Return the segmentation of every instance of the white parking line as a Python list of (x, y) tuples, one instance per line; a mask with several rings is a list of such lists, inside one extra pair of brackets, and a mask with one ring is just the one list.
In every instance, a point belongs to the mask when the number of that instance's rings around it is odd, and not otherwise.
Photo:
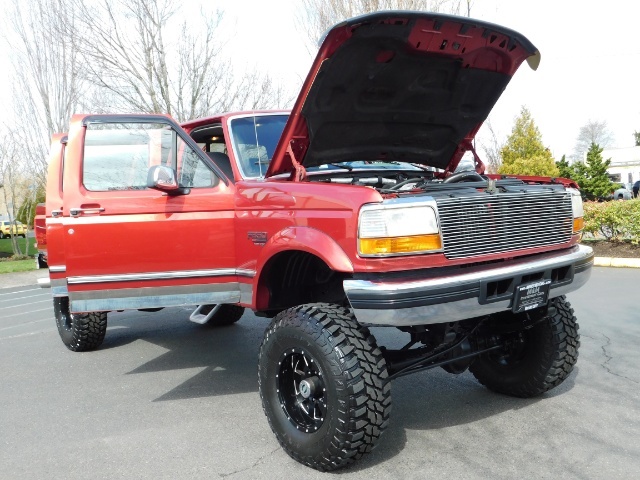
[(32, 321), (30, 322), (26, 322), (11, 326), (0, 328), (0, 331), (3, 331), (11, 329), (23, 327), (23, 326), (33, 324), (47, 322), (49, 322), (53, 320), (53, 318), (48, 318), (48, 319)]
[(35, 289), (31, 289), (25, 290), (17, 291), (5, 293), (0, 293), (0, 296), (8, 295), (12, 295), (18, 293), (22, 293), (31, 291), (35, 291), (42, 290), (41, 288), (33, 288)]
[(35, 332), (32, 332), (14, 335), (6, 337), (0, 337), (0, 341), (5, 340), (18, 338), (28, 336), (30, 336), (43, 333), (48, 333), (56, 330), (54, 329), (46, 329), (48, 330), (43, 330)]
[[(34, 311), (22, 312), (17, 314), (7, 315), (3, 316), (3, 319), (6, 318), (12, 317), (25, 315), (38, 312), (50, 310), (53, 307), (49, 307), (51, 308), (39, 309)], [(5, 327), (8, 328), (13, 328), (11, 327)], [(19, 324), (22, 325), (24, 324)]]
[[(28, 305), (31, 305), (39, 303), (43, 303), (47, 302), (47, 303), (51, 301), (50, 299), (45, 299), (47, 300), (43, 300), (34, 302), (29, 302)], [(6, 309), (15, 308), (26, 305), (26, 304), (22, 305), (17, 305), (5, 307), (0, 307), (0, 310)]]
[(36, 297), (40, 297), (45, 295), (49, 298), (51, 298), (51, 296), (45, 292), (44, 292), (40, 294), (38, 294), (30, 295), (1, 300), (2, 302), (7, 301), (18, 300), (23, 299)]

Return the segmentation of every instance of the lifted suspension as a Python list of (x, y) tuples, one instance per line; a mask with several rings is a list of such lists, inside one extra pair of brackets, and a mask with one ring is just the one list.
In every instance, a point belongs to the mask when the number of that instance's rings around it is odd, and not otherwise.
[[(432, 349), (425, 347), (413, 349), (404, 348), (399, 350), (384, 349), (383, 354), (387, 363), (389, 375), (386, 380), (386, 383), (394, 379), (414, 373), (439, 367), (452, 367), (448, 370), (452, 373), (462, 373), (471, 362), (465, 362), (482, 354), (507, 347), (513, 343), (519, 343), (523, 340), (521, 334), (505, 338), (501, 336), (492, 335), (487, 337), (481, 336), (477, 337), (473, 336), (480, 326), (482, 321), (468, 333), (442, 350), (436, 352)], [(412, 341), (408, 346), (416, 343)]]

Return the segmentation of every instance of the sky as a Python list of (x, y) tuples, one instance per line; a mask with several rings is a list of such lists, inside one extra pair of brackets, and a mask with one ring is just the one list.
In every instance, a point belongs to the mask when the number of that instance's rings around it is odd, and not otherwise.
[[(500, 141), (505, 141), (523, 105), (530, 110), (544, 142), (558, 161), (563, 154), (571, 155), (581, 126), (591, 120), (606, 121), (614, 136), (613, 147), (624, 148), (634, 146), (633, 131), (640, 131), (640, 29), (637, 24), (640, 17), (640, 3), (627, 0), (609, 0), (605, 2), (586, 0), (472, 0), (471, 17), (503, 25), (524, 34), (541, 52), (542, 60), (537, 71), (532, 71), (526, 63), (522, 65), (489, 116)], [(305, 38), (301, 26), (296, 24), (295, 8), (300, 8), (300, 0), (272, 0), (265, 2), (246, 0), (225, 0), (220, 2), (228, 18), (236, 18), (234, 35), (227, 46), (259, 68), (284, 81), (289, 81), (297, 89), (307, 74), (312, 58), (304, 44)], [(486, 138), (486, 131), (481, 130), (480, 137)]]
[[(640, 14), (640, 3), (627, 0), (609, 0), (605, 2), (586, 0), (472, 0), (471, 17), (503, 25), (524, 34), (541, 52), (542, 62), (536, 72), (523, 63), (489, 117), (500, 142), (505, 141), (523, 104), (529, 109), (546, 145), (558, 161), (563, 154), (571, 155), (581, 126), (591, 120), (606, 121), (614, 136), (613, 147), (621, 148), (633, 146), (633, 131), (640, 131), (640, 29), (637, 25)], [(255, 69), (268, 73), (276, 80), (283, 83), (296, 92), (305, 78), (315, 53), (309, 51), (302, 25), (297, 24), (296, 11), (301, 8), (301, 0), (207, 0), (209, 5), (219, 6), (225, 13), (225, 25), (222, 31), (225, 49), (239, 68)], [(0, 78), (0, 101), (11, 94), (6, 75)], [(193, 7), (195, 2), (183, 0), (190, 16), (200, 14)], [(488, 138), (484, 128), (479, 134), (480, 141)]]

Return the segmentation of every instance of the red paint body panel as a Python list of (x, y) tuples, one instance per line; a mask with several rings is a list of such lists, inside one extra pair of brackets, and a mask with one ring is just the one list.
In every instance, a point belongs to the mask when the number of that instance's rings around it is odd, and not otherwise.
[(46, 206), (43, 202), (39, 204), (37, 204), (36, 209), (34, 221), (34, 227), (33, 227), (35, 234), (37, 249), (42, 253), (46, 253), (47, 244), (46, 243)]
[[(389, 26), (414, 24), (403, 42), (418, 55), (452, 58), (469, 68), (511, 76), (522, 62), (533, 55), (533, 46), (517, 34), (506, 29), (492, 30), (489, 25), (440, 15), (441, 25), (428, 14), (390, 15), (385, 13), (338, 25), (326, 37), (273, 154), (266, 179), (243, 180), (231, 140), (229, 122), (235, 117), (289, 113), (280, 111), (226, 113), (185, 123), (180, 128), (170, 117), (157, 115), (101, 116), (76, 115), (72, 119), (66, 144), (62, 143), (62, 135), (53, 137), (47, 191), (47, 239), (50, 265), (61, 267), (51, 273), (51, 279), (67, 279), (69, 295), (99, 298), (103, 291), (118, 299), (118, 292), (137, 290), (140, 297), (163, 288), (175, 288), (177, 293), (205, 287), (236, 289), (242, 305), (257, 309), (268, 309), (269, 291), (263, 280), (273, 258), (284, 252), (308, 252), (345, 277), (360, 273), (381, 273), (456, 266), (479, 262), (497, 261), (569, 247), (579, 241), (576, 234), (566, 244), (449, 260), (441, 253), (373, 258), (360, 257), (357, 250), (358, 220), (362, 206), (401, 196), (399, 191), (382, 194), (369, 186), (306, 180), (304, 168), (297, 164), (310, 146), (308, 124), (302, 113), (308, 95), (324, 65), (367, 21), (387, 22)], [(127, 190), (87, 191), (82, 178), (87, 123), (123, 122), (161, 122), (193, 149), (200, 148), (188, 135), (201, 133), (201, 139), (208, 145), (207, 131), (215, 132), (213, 142), (222, 132), (233, 175), (229, 182), (222, 177), (210, 187), (192, 188), (188, 194), (171, 195), (153, 187)], [(481, 123), (472, 127), (455, 151), (447, 168), (454, 169)], [(518, 177), (526, 183), (559, 183), (567, 187), (577, 186), (571, 180), (536, 177)], [(381, 49), (375, 61), (383, 65), (392, 60), (396, 53)], [(221, 170), (201, 151), (196, 156), (216, 173)], [(149, 155), (149, 166), (162, 165), (159, 156)], [(176, 163), (184, 150), (174, 150)], [(81, 214), (71, 215), (73, 209), (86, 209)], [(482, 162), (476, 157), (476, 167), (482, 171)], [(441, 39), (455, 39), (456, 46)], [(292, 174), (274, 177), (277, 172)], [(63, 212), (53, 218), (54, 210)]]
[[(89, 191), (84, 187), (81, 176), (85, 135), (84, 116), (74, 116), (70, 127), (64, 173), (63, 216), (50, 233), (50, 238), (59, 246), (64, 244), (66, 277), (110, 275), (129, 275), (139, 273), (235, 268), (234, 193), (223, 181), (213, 187), (193, 189), (189, 195), (169, 196), (157, 190), (109, 191), (103, 192)], [(82, 286), (69, 283), (69, 292), (100, 289), (139, 288), (158, 285), (184, 286), (201, 283), (218, 283), (225, 280), (223, 276), (213, 279), (178, 278), (162, 282), (154, 281), (95, 283)], [(75, 217), (68, 215), (73, 208), (102, 208), (101, 212), (91, 212)]]
[[(366, 112), (390, 117), (389, 123), (417, 121), (426, 128), (438, 123), (437, 115), (442, 113), (438, 107), (422, 120), (410, 120), (417, 116), (410, 99), (401, 98), (401, 91), (410, 88), (415, 96), (419, 92), (441, 87), (437, 78), (428, 76), (428, 63), (432, 58), (448, 59), (457, 64), (461, 70), (490, 72), (496, 82), (512, 77), (523, 61), (528, 60), (535, 70), (539, 61), (539, 53), (527, 39), (518, 33), (500, 26), (466, 18), (422, 12), (378, 12), (348, 20), (337, 25), (327, 32), (297, 99), (268, 169), (267, 176), (291, 172), (292, 178), (302, 178), (300, 171), (314, 136), (320, 136), (321, 129), (332, 122), (340, 122), (344, 130), (362, 126), (361, 115)], [(443, 165), (431, 165), (428, 159), (416, 158), (412, 162), (435, 166), (453, 172), (498, 97), (492, 94), (478, 101), (486, 103), (486, 112), (473, 125), (464, 126), (443, 124), (442, 131), (466, 128), (455, 135), (457, 147)], [(402, 85), (400, 90), (393, 90), (402, 84), (383, 83), (385, 65), (391, 65), (394, 57), (408, 54), (418, 64), (425, 64), (408, 85)], [(346, 68), (365, 72), (369, 75), (362, 88), (352, 90), (338, 85), (322, 90), (329, 70)], [(336, 120), (327, 115), (325, 103), (312, 96), (313, 89), (324, 92), (319, 96), (329, 102), (332, 95), (340, 96), (341, 100), (338, 104), (353, 103), (353, 110)], [(331, 65), (331, 58), (354, 47), (368, 39), (379, 46), (374, 60), (367, 49), (352, 55), (349, 62)], [(455, 79), (447, 79), (452, 83), (463, 81), (464, 75), (455, 74)], [(390, 148), (403, 139), (396, 137), (386, 146)], [(386, 154), (383, 147), (376, 158), (385, 160)], [(380, 128), (385, 132), (389, 126), (372, 125), (371, 128)], [(446, 92), (453, 98), (465, 92)], [(326, 139), (322, 148), (331, 149)], [(459, 108), (466, 109), (472, 106), (463, 103)], [(378, 91), (384, 91), (386, 95), (375, 96)], [(440, 64), (436, 61), (433, 69), (437, 71)], [(315, 131), (308, 130), (313, 120)], [(405, 71), (396, 73), (401, 76)]]
[[(358, 214), (364, 204), (383, 202), (383, 196), (372, 187), (316, 182), (292, 182), (287, 179), (243, 180), (227, 184), (221, 181), (211, 188), (193, 189), (189, 195), (169, 196), (155, 189), (98, 192), (86, 190), (81, 181), (84, 135), (83, 117), (75, 117), (70, 128), (66, 150), (59, 140), (52, 150), (51, 169), (48, 186), (47, 213), (62, 206), (63, 216), (49, 219), (47, 223), (48, 243), (55, 250), (52, 260), (66, 267), (66, 272), (51, 274), (53, 279), (104, 276), (121, 276), (151, 273), (218, 270), (243, 271), (243, 275), (187, 276), (161, 279), (134, 279), (127, 281), (93, 281), (89, 283), (68, 283), (69, 294), (139, 289), (142, 296), (149, 289), (164, 287), (191, 287), (226, 284), (251, 285), (252, 296), (250, 301), (245, 297), (241, 304), (255, 309), (266, 308), (268, 299), (261, 286), (262, 272), (274, 256), (287, 251), (307, 252), (319, 258), (334, 271), (346, 273), (391, 272), (461, 265), (471, 262), (499, 260), (564, 248), (577, 243), (579, 236), (574, 236), (569, 243), (550, 248), (538, 248), (450, 261), (441, 253), (380, 258), (362, 258), (357, 253)], [(229, 114), (188, 124), (190, 129), (217, 121), (226, 129)], [(74, 208), (99, 208), (105, 209), (73, 217), (68, 213)], [(533, 183), (551, 183), (551, 179), (527, 176), (526, 181)], [(64, 199), (61, 190), (62, 158), (65, 154), (64, 183)], [(555, 180), (571, 187), (571, 181)]]
[[(53, 211), (63, 212), (63, 184), (64, 160), (66, 148), (66, 134), (55, 134), (52, 138), (50, 150), (46, 192), (45, 214), (46, 216), (46, 230), (47, 262), (50, 267), (65, 266), (65, 256), (64, 237), (61, 223), (53, 221), (52, 214)], [(62, 280), (66, 277), (65, 273), (54, 269), (49, 271), (51, 280)]]

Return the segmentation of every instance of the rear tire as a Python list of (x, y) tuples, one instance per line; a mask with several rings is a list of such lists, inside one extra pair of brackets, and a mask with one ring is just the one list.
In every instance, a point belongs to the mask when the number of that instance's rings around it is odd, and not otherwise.
[(58, 331), (62, 341), (69, 350), (77, 352), (93, 350), (99, 347), (103, 342), (107, 327), (107, 312), (73, 313), (69, 312), (68, 297), (56, 297), (54, 300), (54, 310)]
[(386, 427), (391, 409), (390, 384), (385, 382), (388, 375), (384, 357), (367, 328), (360, 326), (348, 309), (330, 304), (309, 304), (286, 310), (277, 315), (265, 333), (259, 356), (259, 387), (263, 408), (271, 428), (282, 447), (291, 457), (301, 463), (321, 471), (335, 470), (353, 462), (372, 450)]
[(547, 317), (530, 329), (522, 331), (523, 343), (515, 348), (499, 350), (482, 355), (468, 368), (479, 382), (494, 391), (512, 396), (525, 398), (537, 396), (559, 385), (568, 377), (577, 361), (580, 343), (576, 318), (570, 303), (562, 296), (551, 300)]
[(37, 253), (36, 260), (37, 268), (40, 269), (48, 268), (48, 264), (47, 263), (44, 259), (44, 255), (40, 253), (38, 255)]

